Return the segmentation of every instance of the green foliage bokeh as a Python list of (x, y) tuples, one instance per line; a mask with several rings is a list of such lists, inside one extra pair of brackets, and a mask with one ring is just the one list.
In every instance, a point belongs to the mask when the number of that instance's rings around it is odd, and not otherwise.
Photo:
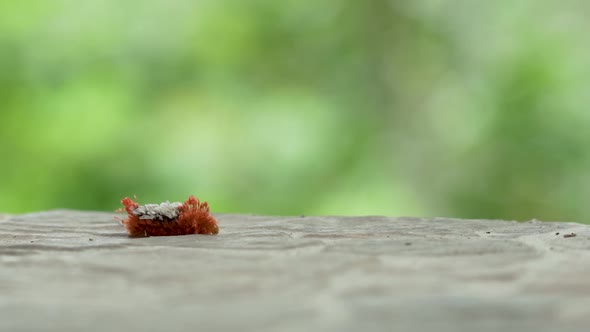
[(191, 193), (210, 202), (215, 212), (274, 214), (375, 214), (517, 219), (589, 220), (590, 156), (589, 133), (590, 44), (585, 43), (590, 22), (586, 19), (590, 5), (582, 1), (563, 3), (545, 0), (499, 1), (425, 1), (197, 0), (104, 1), (40, 0), (0, 3), (0, 212), (15, 213), (56, 208), (115, 210), (123, 196), (137, 195), (141, 202), (182, 200)]

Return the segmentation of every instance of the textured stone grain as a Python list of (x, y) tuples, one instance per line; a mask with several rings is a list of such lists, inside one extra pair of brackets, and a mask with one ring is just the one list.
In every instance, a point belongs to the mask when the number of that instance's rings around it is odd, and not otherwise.
[[(218, 236), (195, 235), (172, 237), (128, 238), (122, 225), (114, 220), (115, 214), (59, 210), (25, 215), (0, 216), (0, 331), (367, 331), (587, 331), (590, 318), (590, 227), (581, 224), (534, 222), (520, 223), (499, 221), (370, 217), (268, 217), (244, 215), (216, 215), (221, 230)], [(577, 237), (563, 238), (568, 233), (576, 233)]]

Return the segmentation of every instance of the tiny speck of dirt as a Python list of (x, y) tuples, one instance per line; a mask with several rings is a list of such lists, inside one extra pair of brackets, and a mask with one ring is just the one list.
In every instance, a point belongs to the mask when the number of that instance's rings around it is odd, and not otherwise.
[(34, 243), (34, 241), (30, 241), (30, 243)]
[(561, 233), (557, 232), (556, 233), (555, 235), (559, 235)]
[(492, 232), (487, 231), (486, 234), (490, 234)]
[(90, 238), (87, 240), (92, 241), (93, 241), (93, 238)]
[(406, 242), (405, 245), (407, 246), (409, 246), (413, 243), (409, 242)]
[(305, 215), (303, 214), (299, 216), (302, 218), (305, 218)]
[(575, 237), (576, 235), (576, 233), (569, 233), (571, 234), (566, 234), (562, 237), (567, 238)]

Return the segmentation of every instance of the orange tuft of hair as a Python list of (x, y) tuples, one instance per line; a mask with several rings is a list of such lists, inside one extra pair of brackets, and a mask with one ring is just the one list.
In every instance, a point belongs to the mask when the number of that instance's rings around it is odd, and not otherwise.
[(178, 207), (178, 215), (175, 219), (169, 220), (140, 219), (134, 212), (140, 205), (128, 197), (124, 198), (121, 202), (123, 204), (128, 215), (122, 222), (125, 226), (130, 237), (159, 236), (169, 236), (195, 234), (218, 234), (219, 230), (216, 219), (210, 213), (210, 209), (207, 202), (203, 202), (191, 195), (182, 205)]

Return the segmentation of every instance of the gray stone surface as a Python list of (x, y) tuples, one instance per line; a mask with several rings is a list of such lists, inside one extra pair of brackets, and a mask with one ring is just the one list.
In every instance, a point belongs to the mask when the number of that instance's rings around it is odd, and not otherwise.
[[(269, 217), (238, 215), (217, 215), (221, 230), (218, 236), (199, 235), (172, 237), (128, 238), (123, 227), (114, 220), (114, 214), (72, 211), (52, 211), (0, 218), (0, 331), (479, 331), (589, 331), (590, 318), (590, 227), (581, 224), (532, 222), (520, 223), (497, 221), (370, 217)], [(568, 233), (577, 233), (575, 237), (563, 238)]]

